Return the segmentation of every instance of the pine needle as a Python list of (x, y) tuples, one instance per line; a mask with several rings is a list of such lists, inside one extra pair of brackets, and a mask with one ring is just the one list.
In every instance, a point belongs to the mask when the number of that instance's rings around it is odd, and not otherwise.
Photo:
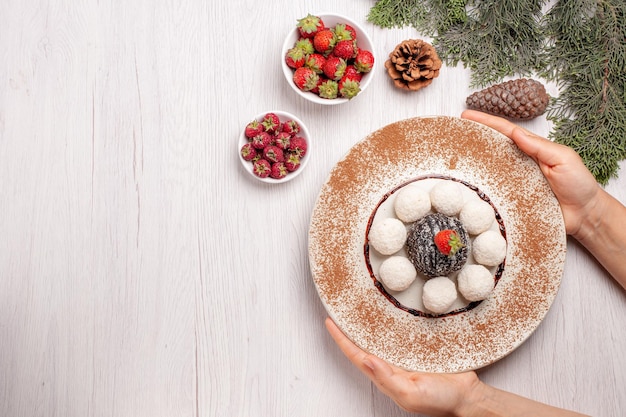
[(574, 148), (597, 179), (603, 185), (618, 174), (620, 160), (626, 159), (626, 2), (622, 0), (557, 0), (544, 15), (546, 0), (378, 0), (371, 9), (367, 20), (384, 28), (411, 26), (426, 36), (431, 37), (441, 59), (449, 65), (462, 64), (471, 70), (470, 87), (484, 87), (502, 81), (507, 77), (538, 75), (557, 84), (560, 96), (552, 101), (547, 117), (555, 123), (550, 138)]
[(546, 34), (549, 40), (546, 52), (546, 65), (542, 75), (559, 83), (560, 97), (548, 111), (548, 118), (554, 122), (554, 128), (550, 135), (551, 139), (572, 147), (578, 152), (600, 184), (604, 184), (617, 175), (620, 160), (626, 159), (626, 4), (621, 0), (596, 1), (584, 0), (559, 0), (546, 16)]

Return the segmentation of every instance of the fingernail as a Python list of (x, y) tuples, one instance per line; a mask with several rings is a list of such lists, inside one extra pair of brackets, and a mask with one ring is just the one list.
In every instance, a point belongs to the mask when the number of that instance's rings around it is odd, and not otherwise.
[(372, 362), (368, 359), (364, 359), (362, 363), (363, 363), (363, 365), (370, 369), (373, 373), (374, 369), (374, 366)]

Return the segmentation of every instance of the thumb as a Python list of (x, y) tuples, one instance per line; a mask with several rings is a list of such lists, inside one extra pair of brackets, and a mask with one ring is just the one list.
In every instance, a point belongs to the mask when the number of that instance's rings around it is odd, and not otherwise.
[(562, 163), (562, 158), (564, 145), (558, 144), (534, 134), (520, 127), (517, 127), (513, 129), (510, 137), (518, 147), (521, 150), (537, 162), (541, 166), (553, 167)]
[(379, 389), (388, 396), (393, 396), (404, 388), (403, 383), (405, 383), (404, 379), (398, 377), (397, 373), (402, 371), (397, 370), (386, 362), (379, 358), (373, 355), (368, 355), (366, 359), (363, 362), (370, 372), (370, 378)]
[(394, 373), (393, 368), (387, 363), (376, 356), (370, 354), (363, 360), (363, 364), (370, 370), (373, 377), (377, 378), (385, 379), (391, 377)]

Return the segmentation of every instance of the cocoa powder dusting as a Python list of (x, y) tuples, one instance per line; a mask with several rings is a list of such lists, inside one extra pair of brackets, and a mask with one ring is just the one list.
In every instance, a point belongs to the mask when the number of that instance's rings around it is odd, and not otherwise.
[[(371, 134), (352, 148), (345, 158), (338, 162), (321, 191), (314, 209), (309, 232), (309, 256), (313, 277), (320, 296), (329, 313), (346, 334), (362, 348), (406, 369), (437, 372), (456, 372), (479, 368), (500, 359), (521, 344), (535, 329), (548, 311), (560, 284), (565, 254), (565, 234), (561, 212), (557, 202), (535, 163), (520, 152), (508, 138), (470, 121), (450, 117), (411, 118), (391, 124)], [(375, 287), (366, 268), (363, 250), (367, 221), (383, 195), (406, 181), (428, 174), (439, 174), (462, 179), (484, 191), (498, 209), (506, 225), (507, 237), (507, 255), (504, 271), (491, 297), (472, 310), (444, 318), (416, 317), (394, 306)]]

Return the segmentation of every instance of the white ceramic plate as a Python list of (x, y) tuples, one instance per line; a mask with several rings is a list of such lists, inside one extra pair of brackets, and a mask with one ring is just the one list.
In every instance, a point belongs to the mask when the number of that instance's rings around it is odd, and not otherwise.
[[(317, 199), (309, 228), (309, 257), (313, 278), (320, 297), (330, 316), (357, 346), (397, 366), (410, 370), (434, 372), (459, 372), (483, 367), (500, 359), (522, 344), (539, 325), (547, 313), (558, 291), (563, 271), (566, 249), (566, 235), (561, 211), (557, 200), (536, 164), (502, 134), (469, 120), (442, 116), (408, 119), (391, 124), (371, 134), (352, 148), (332, 170)], [(366, 262), (368, 222), (383, 198), (405, 182), (432, 175), (450, 177), (474, 186), (487, 196), (500, 215), (506, 232), (507, 254), (501, 276), (491, 295), (474, 308), (441, 317), (415, 315), (396, 305), (378, 288)]]

